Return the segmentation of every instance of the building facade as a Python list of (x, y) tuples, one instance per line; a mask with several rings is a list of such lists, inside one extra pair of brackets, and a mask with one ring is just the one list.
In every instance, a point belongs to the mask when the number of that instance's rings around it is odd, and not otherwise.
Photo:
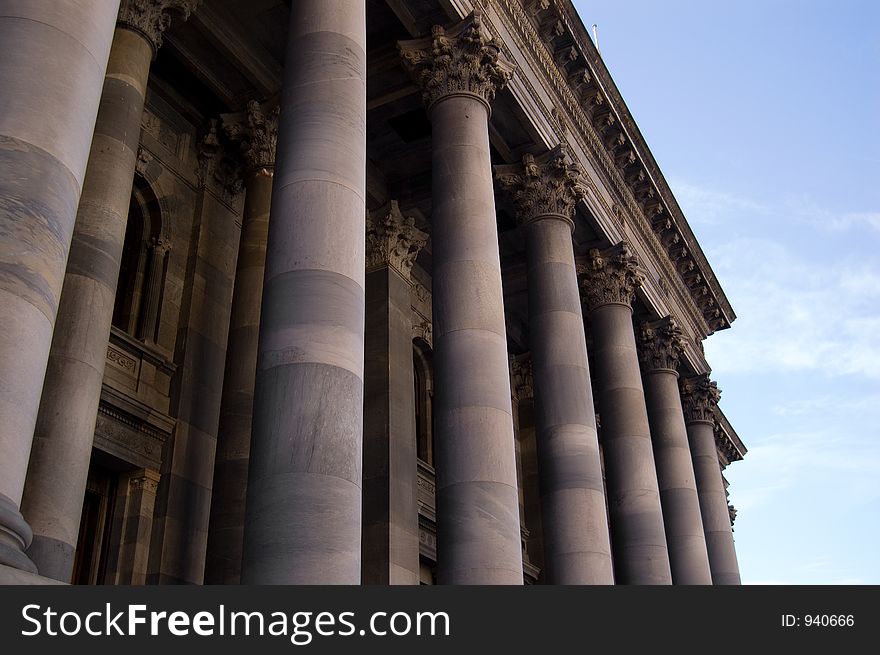
[(0, 1), (0, 37), (8, 54), (0, 62), (0, 451), (0, 581), (93, 584), (524, 584), (739, 584), (724, 469), (746, 451), (721, 409), (701, 342), (735, 320), (733, 310), (571, 2), (556, 0), (96, 0), (85, 3)]

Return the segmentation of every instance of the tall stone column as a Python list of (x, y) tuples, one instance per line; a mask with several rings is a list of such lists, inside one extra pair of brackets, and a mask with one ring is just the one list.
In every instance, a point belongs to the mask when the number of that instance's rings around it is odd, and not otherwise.
[(362, 580), (363, 584), (419, 584), (419, 534), (417, 493), (417, 466), (411, 296), (411, 270), (416, 257), (427, 242), (427, 235), (415, 227), (413, 219), (403, 217), (395, 200), (370, 215), (366, 235), (367, 259), (366, 290), (363, 531), (362, 551), (363, 555)]
[[(0, 435), (0, 564), (32, 573), (37, 569), (24, 552), (31, 542), (32, 532), (19, 511), (67, 258), (103, 84), (120, 0), (100, 0), (73, 2), (0, 0), (0, 43), (4, 44), (0, 65), (0, 223)], [(62, 461), (64, 451), (55, 454)]]
[(605, 251), (590, 250), (586, 266), (582, 267), (584, 299), (589, 312), (594, 349), (606, 479), (616, 579), (620, 584), (671, 584), (671, 574), (649, 426), (632, 321), (632, 304), (636, 288), (641, 282), (637, 259), (624, 241)]
[(714, 434), (714, 409), (720, 397), (720, 392), (715, 382), (710, 381), (707, 374), (681, 380), (681, 395), (687, 427), (687, 432), (693, 464), (713, 585), (740, 585), (741, 581), (733, 539), (728, 506)]
[(366, 12), (364, 0), (297, 0), (292, 6), (283, 84), (274, 187), (266, 258), (246, 511), (242, 582), (249, 584), (358, 584), (361, 576), (361, 507), (363, 407), (366, 139)]
[(708, 585), (712, 583), (696, 485), (679, 390), (677, 366), (682, 350), (682, 331), (670, 316), (660, 320), (642, 323), (640, 331), (640, 349), (644, 386), (673, 582), (682, 585)]
[(496, 90), (508, 81), (513, 67), (501, 57), (499, 46), (488, 37), (478, 10), (449, 30), (435, 26), (430, 37), (399, 43), (405, 65), (422, 87), (432, 127), (432, 159), (433, 319), (434, 323), (436, 496), (438, 523), (438, 581), (442, 584), (521, 584), (523, 579), (514, 442), (503, 300), (488, 133), (490, 105)]
[(502, 187), (512, 193), (519, 221), (526, 234), (529, 306), (529, 326), (535, 394), (537, 438), (544, 544), (545, 581), (550, 584), (613, 584), (614, 580), (600, 458), (584, 330), (572, 242), (574, 208), (582, 193), (578, 185), (581, 173), (561, 145), (539, 158), (525, 155), (522, 165), (496, 167), (496, 175)]
[[(151, 61), (161, 43), (162, 33), (170, 24), (172, 9), (187, 19), (197, 0), (123, 0), (111, 49), (82, 194), (78, 208), (37, 421), (22, 510), (34, 530), (34, 541), (27, 552), (44, 576), (68, 582), (72, 572), (101, 389), (135, 169), (141, 121)], [(164, 265), (165, 243), (154, 249)]]
[(233, 294), (218, 431), (206, 557), (205, 584), (236, 584), (240, 582), (248, 467), (250, 452), (254, 390), (258, 349), (260, 314), (276, 147), (279, 108), (251, 101), (244, 112), (223, 116), (224, 128), (230, 138), (239, 142), (247, 169), (245, 176), (246, 191)]

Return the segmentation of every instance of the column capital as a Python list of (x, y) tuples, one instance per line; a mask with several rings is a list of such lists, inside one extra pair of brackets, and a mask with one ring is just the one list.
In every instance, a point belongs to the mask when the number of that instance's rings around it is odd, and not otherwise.
[(377, 211), (368, 212), (366, 234), (366, 267), (368, 271), (385, 266), (391, 267), (398, 271), (405, 279), (409, 280), (414, 262), (419, 252), (427, 243), (428, 235), (416, 227), (413, 217), (403, 217), (396, 200), (392, 200)]
[(542, 218), (551, 216), (566, 221), (573, 232), (574, 228), (573, 216), (575, 205), (585, 194), (582, 184), (582, 171), (579, 165), (571, 160), (566, 144), (560, 144), (551, 150), (537, 157), (528, 153), (524, 155), (521, 164), (495, 166), (495, 176), (502, 189), (511, 193), (515, 204), (518, 222), (523, 225)]
[(621, 242), (605, 250), (591, 249), (588, 254), (586, 262), (578, 265), (578, 274), (582, 281), (581, 287), (585, 304), (589, 311), (608, 304), (621, 304), (631, 308), (636, 289), (641, 285), (643, 277), (640, 271), (638, 259), (626, 241)]
[(510, 354), (511, 387), (512, 397), (515, 402), (534, 398), (534, 392), (531, 355), (527, 354), (519, 357)]
[(230, 140), (239, 143), (244, 160), (248, 169), (255, 172), (265, 170), (266, 175), (271, 176), (274, 167), (277, 144), (278, 122), (280, 108), (277, 102), (269, 101), (262, 104), (255, 100), (251, 100), (243, 111), (221, 115), (224, 132)]
[(714, 409), (719, 401), (721, 392), (718, 388), (716, 382), (710, 380), (708, 374), (703, 374), (682, 379), (680, 385), (682, 402), (686, 423), (699, 422), (705, 422), (714, 424)]
[(117, 20), (117, 24), (137, 32), (144, 36), (151, 45), (154, 53), (161, 47), (163, 34), (171, 25), (173, 12), (186, 21), (202, 0), (122, 0)]
[(638, 331), (640, 359), (645, 372), (667, 369), (677, 372), (678, 361), (683, 351), (683, 332), (671, 315), (658, 320), (642, 322)]
[(490, 106), (497, 90), (503, 88), (512, 76), (516, 66), (502, 56), (500, 46), (484, 27), (482, 13), (478, 8), (469, 16), (449, 29), (437, 25), (433, 26), (430, 37), (398, 42), (398, 47), (405, 67), (423, 90), (423, 100), (429, 112), (434, 104), (447, 97), (466, 95), (478, 99), (491, 111)]

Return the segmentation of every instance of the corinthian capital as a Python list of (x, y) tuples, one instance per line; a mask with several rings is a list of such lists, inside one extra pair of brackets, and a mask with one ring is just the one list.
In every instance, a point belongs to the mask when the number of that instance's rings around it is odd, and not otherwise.
[(202, 0), (122, 0), (118, 16), (117, 23), (142, 34), (150, 43), (155, 53), (162, 44), (162, 35), (170, 27), (172, 20), (172, 13), (176, 13), (183, 21), (187, 20)]
[(682, 379), (680, 385), (682, 402), (685, 418), (688, 423), (700, 421), (705, 422), (714, 422), (714, 409), (720, 398), (721, 393), (715, 382), (710, 380), (707, 373), (693, 377)]
[(534, 393), (531, 356), (528, 354), (517, 357), (509, 355), (510, 365), (511, 387), (512, 397), (515, 402), (534, 398)]
[(386, 206), (374, 212), (369, 213), (367, 221), (366, 244), (367, 271), (387, 265), (394, 268), (408, 280), (417, 254), (427, 244), (428, 235), (415, 227), (413, 218), (402, 216), (396, 200), (391, 200)]
[(581, 278), (581, 287), (585, 304), (589, 311), (608, 304), (623, 304), (631, 307), (636, 289), (641, 285), (643, 279), (640, 272), (638, 259), (625, 240), (604, 251), (593, 249), (589, 251), (586, 263), (578, 266), (578, 273)]
[(434, 26), (430, 37), (399, 42), (398, 46), (404, 65), (423, 90), (423, 99), (429, 111), (436, 102), (446, 97), (460, 95), (476, 97), (489, 109), (496, 92), (508, 82), (515, 67), (501, 55), (500, 46), (488, 33), (483, 25), (481, 10), (475, 10), (472, 14), (451, 28), (446, 29), (441, 26)]
[(667, 369), (676, 370), (683, 348), (683, 332), (671, 316), (656, 321), (642, 322), (639, 332), (640, 358), (645, 371), (651, 371), (659, 369)]
[(585, 195), (581, 184), (582, 172), (578, 164), (572, 161), (564, 145), (560, 144), (553, 149), (538, 157), (528, 154), (524, 155), (522, 164), (495, 166), (495, 175), (501, 187), (512, 194), (519, 223), (525, 224), (542, 217), (553, 216), (563, 218), (574, 229), (573, 213), (575, 205)]
[(237, 113), (222, 115), (223, 128), (227, 136), (233, 141), (237, 141), (240, 145), (246, 166), (253, 171), (274, 168), (275, 155), (276, 151), (279, 110), (277, 102), (261, 104), (253, 99), (248, 104), (245, 110)]

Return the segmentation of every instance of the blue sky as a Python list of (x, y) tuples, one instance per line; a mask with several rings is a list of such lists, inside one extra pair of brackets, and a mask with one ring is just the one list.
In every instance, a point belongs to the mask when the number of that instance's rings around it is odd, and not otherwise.
[(731, 329), (713, 335), (705, 343), (707, 357), (722, 391), (721, 406), (750, 450), (745, 460), (727, 468), (732, 501), (739, 511), (734, 533), (744, 583), (839, 584), (880, 583), (880, 363), (880, 36), (880, 1), (715, 0), (574, 0), (586, 25), (599, 24), (599, 50), (738, 315)]

